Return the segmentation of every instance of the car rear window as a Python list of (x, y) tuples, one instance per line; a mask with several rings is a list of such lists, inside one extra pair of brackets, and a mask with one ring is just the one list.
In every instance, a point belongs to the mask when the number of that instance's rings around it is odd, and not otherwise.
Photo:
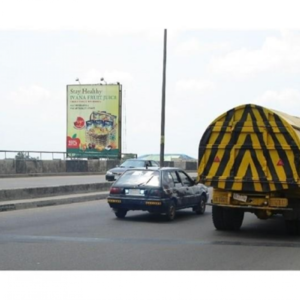
[(131, 167), (144, 167), (145, 165), (145, 161), (133, 160), (128, 160), (121, 164), (122, 167), (130, 168)]
[(160, 184), (160, 179), (159, 172), (155, 171), (147, 170), (129, 170), (124, 173), (119, 179), (117, 183), (117, 185), (131, 185), (150, 186), (154, 186), (158, 187)]

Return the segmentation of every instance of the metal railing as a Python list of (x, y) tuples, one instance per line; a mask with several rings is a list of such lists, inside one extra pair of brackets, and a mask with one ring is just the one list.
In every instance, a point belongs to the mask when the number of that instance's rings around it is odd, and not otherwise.
[(66, 152), (54, 151), (30, 151), (10, 150), (0, 150), (0, 159), (16, 159), (37, 160), (53, 160), (57, 159), (64, 160), (66, 159)]
[[(87, 159), (85, 158), (75, 158), (67, 157), (67, 153), (66, 152), (58, 151), (33, 151), (7, 150), (0, 150), (0, 160), (2, 159), (9, 160), (13, 159), (34, 160), (64, 160), (71, 159), (69, 160), (77, 159), (75, 160), (82, 159)], [(128, 153), (123, 153), (122, 155), (122, 159), (125, 158), (125, 159), (130, 158), (136, 158), (138, 154)], [(98, 158), (100, 159), (104, 159), (106, 160), (108, 158)]]

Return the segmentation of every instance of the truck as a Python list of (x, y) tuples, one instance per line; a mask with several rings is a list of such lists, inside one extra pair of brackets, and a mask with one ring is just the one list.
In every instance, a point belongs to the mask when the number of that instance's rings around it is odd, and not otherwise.
[(269, 219), (276, 215), (283, 216), (288, 234), (300, 235), (300, 118), (255, 104), (245, 104), (233, 108), (220, 115), (207, 127), (202, 136), (199, 144), (197, 181), (213, 188), (213, 194), (210, 205), (212, 206), (212, 220), (216, 230), (227, 231), (233, 231), (241, 229), (245, 212), (253, 213), (260, 219)]

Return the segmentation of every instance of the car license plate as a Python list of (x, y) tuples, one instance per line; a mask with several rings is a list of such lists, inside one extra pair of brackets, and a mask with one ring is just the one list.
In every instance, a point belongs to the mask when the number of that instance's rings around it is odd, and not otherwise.
[(128, 192), (129, 195), (132, 195), (143, 196), (143, 193), (142, 195), (141, 190), (137, 189), (129, 189)]
[(247, 200), (247, 196), (246, 195), (242, 195), (235, 193), (233, 195), (233, 199), (244, 202), (248, 201)]

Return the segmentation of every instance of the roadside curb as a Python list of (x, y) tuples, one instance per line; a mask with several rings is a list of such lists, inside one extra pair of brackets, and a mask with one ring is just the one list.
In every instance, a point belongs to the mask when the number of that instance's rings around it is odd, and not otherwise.
[(51, 173), (35, 173), (17, 174), (19, 173), (11, 174), (0, 174), (0, 179), (3, 178), (15, 178), (34, 177), (50, 177), (69, 176), (80, 176), (99, 175), (105, 175), (106, 171), (101, 171), (103, 172), (69, 172)]
[(4, 201), (27, 199), (56, 196), (77, 194), (108, 191), (110, 189), (111, 183), (105, 182), (101, 183), (81, 184), (73, 185), (51, 186), (45, 187), (27, 188), (15, 189), (0, 190), (0, 204)]
[(24, 200), (8, 201), (0, 203), (0, 212), (13, 211), (23, 209), (35, 208), (39, 208), (49, 206), (77, 203), (91, 201), (99, 200), (103, 200), (107, 198), (109, 192), (102, 192), (98, 193), (92, 193), (76, 195), (72, 195), (42, 198), (36, 199), (28, 199)]

